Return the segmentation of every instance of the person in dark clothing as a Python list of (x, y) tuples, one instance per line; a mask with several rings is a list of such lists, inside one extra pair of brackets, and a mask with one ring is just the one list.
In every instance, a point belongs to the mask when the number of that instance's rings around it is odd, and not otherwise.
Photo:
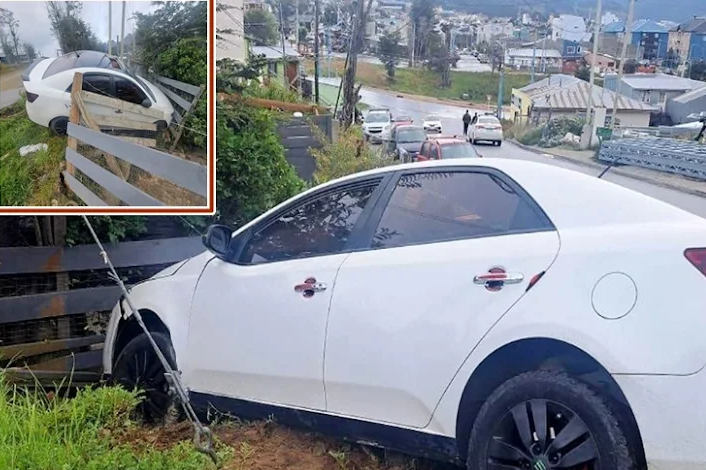
[(471, 124), (475, 124), (476, 123), (478, 119), (478, 114), (476, 113), (478, 112), (474, 113), (473, 120), (472, 118)]
[(468, 110), (467, 109), (462, 119), (463, 121), (463, 134), (467, 136), (468, 130), (468, 128), (471, 122), (471, 117)]

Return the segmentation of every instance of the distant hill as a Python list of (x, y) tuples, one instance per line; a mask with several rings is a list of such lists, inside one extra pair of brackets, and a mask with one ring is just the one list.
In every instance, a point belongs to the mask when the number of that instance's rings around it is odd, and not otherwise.
[[(535, 0), (527, 0), (527, 2), (516, 0), (474, 0), (470, 6), (468, 0), (440, 0), (440, 4), (445, 8), (474, 13), (481, 13), (491, 16), (513, 17), (517, 16), (519, 10), (526, 12), (536, 11), (544, 14), (557, 13), (578, 14), (586, 17), (591, 12), (595, 14), (596, 0), (557, 0), (550, 2), (539, 2)], [(636, 2), (635, 19), (641, 19), (666, 20), (678, 22), (683, 22), (694, 16), (706, 16), (706, 6), (703, 0), (674, 0), (679, 5), (671, 5), (676, 8), (666, 8), (661, 0), (642, 0)], [(624, 0), (603, 0), (602, 11), (610, 11), (620, 16), (626, 15), (628, 2)], [(531, 5), (531, 9), (527, 5)]]

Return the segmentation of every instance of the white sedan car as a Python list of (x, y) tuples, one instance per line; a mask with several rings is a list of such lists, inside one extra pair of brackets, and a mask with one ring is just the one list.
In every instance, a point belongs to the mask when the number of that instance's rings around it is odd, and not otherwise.
[(424, 118), (423, 122), (423, 126), (424, 130), (428, 133), (442, 133), (442, 126), (441, 117), (436, 115), (429, 115)]
[[(248, 418), (273, 417), (282, 424), (312, 428), (363, 443), (461, 463), (474, 470), (509, 469), (627, 470), (647, 467), (663, 470), (703, 469), (706, 465), (706, 340), (706, 221), (670, 205), (582, 173), (525, 161), (483, 158), (412, 163), (360, 173), (313, 188), (277, 206), (235, 232), (223, 226), (212, 226), (203, 240), (209, 250), (131, 288), (131, 298), (169, 360), (177, 366), (195, 407), (202, 412), (210, 407)], [(115, 306), (105, 339), (104, 371), (121, 384), (146, 388), (148, 415), (159, 417), (169, 404), (165, 379), (147, 340), (123, 300)]]
[(500, 146), (503, 140), (503, 131), (502, 126), (498, 118), (492, 115), (482, 115), (477, 118), (476, 122), (471, 124), (468, 132), (469, 140), (474, 144), (483, 141), (491, 142), (495, 145)]
[[(158, 127), (163, 128), (171, 123), (174, 109), (171, 103), (162, 91), (153, 84), (131, 72), (119, 59), (98, 51), (76, 51), (57, 58), (43, 58), (32, 63), (24, 72), (22, 77), (27, 99), (26, 106), (28, 116), (34, 123), (51, 128), (56, 134), (65, 134), (68, 121), (71, 101), (70, 94), (75, 72), (83, 72), (83, 90), (118, 99), (140, 106), (161, 111), (164, 118), (156, 121)], [(117, 110), (108, 106), (94, 103), (86, 103), (90, 113), (99, 115), (116, 116), (116, 112), (121, 111), (119, 116), (143, 122), (146, 118), (138, 112)]]

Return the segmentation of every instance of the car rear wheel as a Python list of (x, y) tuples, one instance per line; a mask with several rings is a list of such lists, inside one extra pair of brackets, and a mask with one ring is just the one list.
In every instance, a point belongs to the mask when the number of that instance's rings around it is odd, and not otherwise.
[[(173, 403), (164, 369), (146, 334), (142, 333), (130, 340), (116, 358), (113, 366), (112, 377), (116, 383), (131, 391), (136, 390), (141, 392), (143, 399), (138, 406), (137, 412), (147, 422), (154, 423), (163, 421), (169, 413)], [(176, 363), (174, 349), (168, 336), (161, 333), (152, 333), (152, 337), (172, 368), (176, 369)]]
[(60, 116), (62, 117), (57, 117), (51, 120), (49, 124), (49, 128), (58, 136), (65, 136), (67, 133), (67, 129), (69, 121), (69, 117)]
[(467, 462), (468, 470), (521, 469), (541, 470), (564, 469), (601, 470), (633, 470), (634, 461), (629, 451), (624, 433), (618, 421), (604, 400), (583, 383), (561, 372), (533, 371), (515, 377), (507, 381), (495, 390), (482, 407), (471, 432)]

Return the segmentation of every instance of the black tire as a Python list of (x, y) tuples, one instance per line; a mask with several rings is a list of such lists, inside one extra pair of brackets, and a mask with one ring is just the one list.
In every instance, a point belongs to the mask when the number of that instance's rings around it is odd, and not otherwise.
[(502, 141), (497, 141), (497, 145), (499, 148), (502, 144)]
[[(169, 392), (168, 383), (164, 374), (164, 369), (146, 334), (142, 333), (134, 337), (118, 354), (114, 362), (112, 372), (112, 380), (128, 390), (140, 390), (143, 398), (136, 411), (147, 423), (155, 423), (162, 422), (169, 414), (174, 401)], [(176, 363), (174, 349), (168, 336), (162, 333), (152, 333), (153, 338), (172, 368), (176, 370)]]
[[(634, 459), (630, 453), (623, 429), (605, 401), (586, 385), (562, 372), (534, 371), (519, 375), (507, 381), (495, 390), (483, 405), (474, 423), (471, 433), (466, 464), (469, 470), (512, 469), (550, 470), (557, 468), (596, 470), (635, 470)], [(555, 439), (550, 436), (554, 429)]]
[(67, 133), (67, 129), (69, 121), (68, 117), (61, 116), (53, 119), (49, 122), (49, 127), (56, 135), (61, 136), (65, 136)]

